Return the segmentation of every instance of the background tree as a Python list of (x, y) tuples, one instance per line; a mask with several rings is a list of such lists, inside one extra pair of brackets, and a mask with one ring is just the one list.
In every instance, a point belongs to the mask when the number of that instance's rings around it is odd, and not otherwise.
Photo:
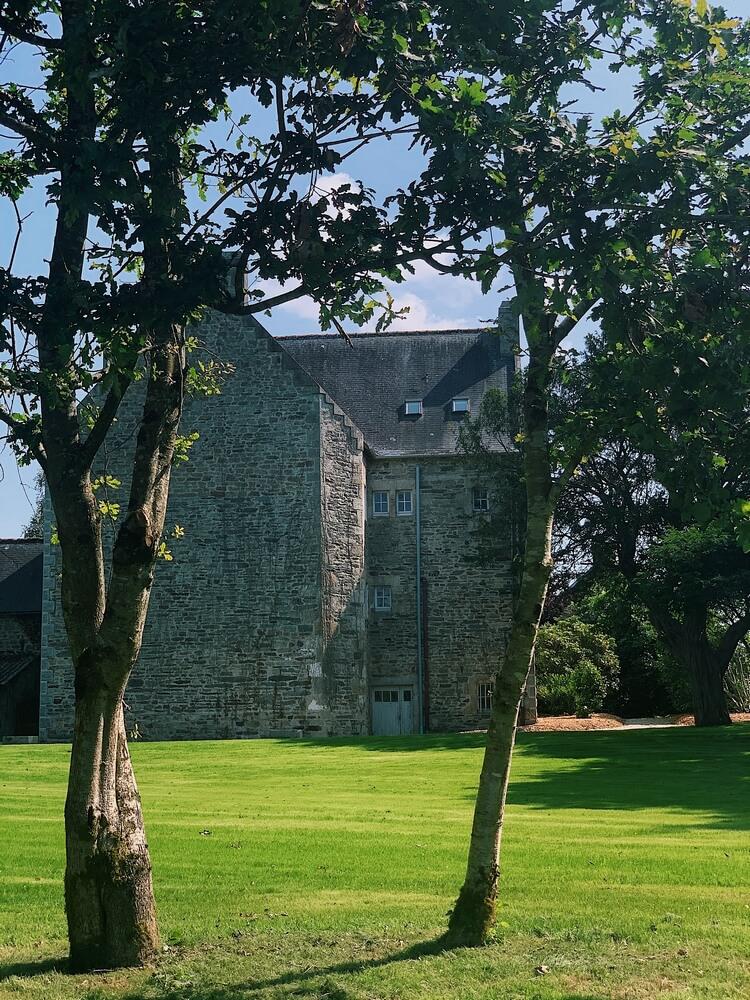
[[(66, 814), (65, 898), (73, 969), (99, 968), (146, 961), (158, 945), (150, 859), (123, 723), (122, 697), (139, 650), (163, 531), (170, 475), (185, 392), (202, 387), (214, 392), (217, 373), (210, 362), (198, 363), (185, 326), (207, 306), (250, 315), (307, 294), (318, 302), (324, 327), (373, 317), (384, 276), (396, 278), (426, 251), (457, 245), (478, 228), (474, 215), (453, 211), (448, 232), (439, 199), (420, 200), (405, 190), (388, 209), (364, 186), (324, 190), (317, 183), (368, 141), (417, 130), (418, 93), (429, 93), (437, 55), (429, 3), (363, 0), (173, 3), (163, 0), (135, 5), (126, 0), (26, 0), (0, 4), (0, 59), (11, 49), (24, 49), (33, 80), (0, 86), (0, 126), (15, 139), (0, 156), (0, 193), (15, 205), (29, 185), (46, 186), (48, 209), (56, 219), (45, 273), (28, 278), (0, 268), (0, 418), (21, 460), (37, 459), (45, 473), (61, 548), (62, 605), (75, 675), (76, 709)], [(107, 573), (101, 527), (116, 514), (91, 471), (127, 392), (142, 397), (128, 497), (117, 523)], [(473, 106), (455, 73), (442, 91), (457, 115)], [(226, 290), (224, 253), (233, 254), (235, 282)]]
[(41, 538), (43, 534), (44, 481), (44, 477), (41, 472), (35, 477), (33, 506), (31, 515), (23, 530), (23, 538)]
[[(729, 723), (722, 679), (736, 648), (750, 628), (745, 550), (750, 550), (750, 533), (745, 515), (750, 494), (750, 326), (747, 319), (750, 294), (747, 248), (744, 241), (714, 230), (699, 247), (677, 231), (668, 243), (645, 299), (642, 288), (612, 297), (602, 320), (610, 346), (597, 352), (593, 386), (609, 400), (608, 418), (625, 444), (649, 456), (650, 475), (660, 491), (651, 505), (640, 505), (630, 524), (636, 529), (650, 523), (644, 542), (659, 540), (637, 563), (622, 563), (619, 569), (635, 583), (637, 593), (662, 641), (690, 681), (694, 714), (698, 726)], [(624, 340), (634, 347), (626, 360), (621, 359)]]
[[(625, 690), (615, 706), (620, 713), (634, 715), (692, 707), (698, 725), (725, 724), (730, 721), (724, 691), (724, 677), (739, 642), (750, 628), (746, 613), (750, 596), (749, 561), (733, 532), (722, 525), (719, 508), (708, 524), (697, 524), (692, 516), (695, 506), (676, 503), (660, 480), (668, 481), (678, 490), (677, 499), (684, 493), (683, 472), (690, 479), (690, 458), (696, 441), (673, 426), (669, 433), (669, 461), (639, 452), (627, 440), (611, 443), (580, 467), (561, 500), (557, 524), (563, 537), (565, 591), (559, 587), (554, 614), (574, 614), (604, 629), (616, 639)], [(738, 383), (746, 379), (743, 346), (736, 342), (731, 364), (721, 370), (712, 362), (710, 379), (717, 377), (731, 406)], [(729, 490), (725, 503), (731, 508), (740, 484), (730, 485), (731, 473), (726, 470), (737, 458), (744, 466), (747, 444), (736, 437), (727, 466), (714, 462), (716, 438), (704, 460), (713, 473), (721, 476)], [(731, 416), (719, 400), (712, 403), (716, 417), (723, 411), (722, 427), (732, 427)], [(674, 378), (659, 390), (665, 401), (675, 396)], [(691, 691), (687, 705), (679, 701), (683, 691)], [(708, 376), (703, 387), (710, 393)]]

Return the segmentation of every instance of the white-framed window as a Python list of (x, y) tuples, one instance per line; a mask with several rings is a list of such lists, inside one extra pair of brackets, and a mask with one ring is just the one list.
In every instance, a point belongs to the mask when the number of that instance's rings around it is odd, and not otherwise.
[(490, 713), (492, 708), (493, 684), (491, 681), (479, 681), (477, 687), (477, 701), (479, 713), (484, 715)]
[(374, 702), (379, 703), (386, 702), (384, 703), (398, 702), (399, 698), (399, 690), (386, 690), (380, 689), (374, 691)]
[(392, 594), (390, 586), (379, 585), (374, 587), (374, 609), (377, 611), (390, 611), (392, 606)]
[(472, 508), (474, 512), (478, 513), (489, 512), (489, 493), (487, 488), (481, 487), (473, 487), (472, 492)]
[(373, 491), (373, 503), (372, 507), (374, 516), (387, 516), (389, 513), (389, 493), (386, 491)]
[(470, 413), (470, 399), (467, 397), (454, 397), (451, 404), (452, 413), (457, 414)]
[(413, 512), (413, 496), (411, 490), (399, 490), (396, 494), (396, 513), (400, 516), (411, 515)]
[(422, 400), (406, 400), (404, 404), (404, 413), (408, 416), (418, 416), (423, 414), (423, 405)]

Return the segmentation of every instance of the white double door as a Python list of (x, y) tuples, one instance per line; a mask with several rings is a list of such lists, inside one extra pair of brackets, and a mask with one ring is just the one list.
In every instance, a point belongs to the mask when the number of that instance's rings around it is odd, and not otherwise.
[(375, 687), (372, 692), (372, 730), (374, 735), (404, 735), (416, 732), (416, 706), (412, 686), (392, 686)]

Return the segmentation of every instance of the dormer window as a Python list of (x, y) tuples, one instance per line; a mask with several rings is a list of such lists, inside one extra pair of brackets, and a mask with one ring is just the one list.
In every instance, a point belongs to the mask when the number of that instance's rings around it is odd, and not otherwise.
[(470, 412), (470, 399), (467, 397), (456, 397), (452, 399), (451, 408), (453, 414), (466, 414)]
[(406, 416), (421, 416), (423, 412), (423, 404), (421, 399), (417, 400), (414, 399), (410, 400), (406, 400), (404, 404), (404, 412)]

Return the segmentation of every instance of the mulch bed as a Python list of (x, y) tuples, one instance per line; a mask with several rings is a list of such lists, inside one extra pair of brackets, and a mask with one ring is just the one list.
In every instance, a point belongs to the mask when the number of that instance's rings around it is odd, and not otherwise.
[[(545, 732), (590, 731), (628, 728), (620, 717), (606, 713), (594, 713), (588, 718), (578, 718), (574, 716), (540, 717), (535, 725), (519, 727), (526, 732)], [(687, 713), (668, 717), (658, 721), (668, 724), (683, 726), (694, 726), (694, 719), (692, 715)], [(734, 723), (750, 722), (750, 713), (732, 713), (731, 718)]]

